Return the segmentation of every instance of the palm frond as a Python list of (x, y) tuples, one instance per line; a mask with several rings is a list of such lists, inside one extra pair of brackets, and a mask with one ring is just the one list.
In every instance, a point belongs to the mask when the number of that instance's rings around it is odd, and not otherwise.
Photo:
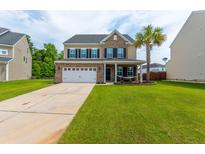
[(144, 38), (146, 41), (146, 42), (151, 43), (152, 39), (153, 30), (153, 26), (151, 25), (147, 25), (149, 26), (146, 26), (143, 28)]
[(154, 29), (153, 36), (153, 44), (158, 45), (156, 46), (160, 46), (166, 39), (166, 35), (164, 34), (163, 33), (163, 29), (158, 27)]
[(140, 47), (144, 45), (144, 35), (141, 33), (137, 33), (135, 39), (136, 37), (136, 42), (135, 40), (134, 44), (136, 48), (142, 48)]

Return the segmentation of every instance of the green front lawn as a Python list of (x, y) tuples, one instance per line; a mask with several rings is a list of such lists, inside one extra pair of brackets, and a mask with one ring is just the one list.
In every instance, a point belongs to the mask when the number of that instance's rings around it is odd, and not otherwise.
[(0, 101), (10, 98), (26, 93), (39, 89), (46, 87), (52, 84), (54, 82), (51, 80), (20, 80), (16, 81), (12, 81), (4, 82), (0, 82)]
[(109, 86), (96, 85), (84, 104), (58, 143), (205, 143), (205, 84), (176, 83), (172, 82), (160, 82), (156, 85), (133, 86), (117, 85), (107, 85)]

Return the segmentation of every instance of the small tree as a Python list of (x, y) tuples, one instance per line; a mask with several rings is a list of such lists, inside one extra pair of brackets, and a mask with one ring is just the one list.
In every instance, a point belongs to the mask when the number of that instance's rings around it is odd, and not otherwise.
[(166, 35), (162, 33), (163, 29), (158, 27), (154, 28), (152, 25), (148, 25), (142, 29), (142, 32), (137, 33), (136, 36), (136, 41), (134, 43), (135, 47), (140, 48), (143, 46), (147, 47), (146, 48), (146, 53), (147, 69), (147, 80), (149, 83), (150, 79), (150, 51), (152, 50), (153, 46), (160, 46), (166, 39)]
[(55, 69), (54, 61), (58, 58), (58, 55), (57, 50), (54, 44), (48, 43), (49, 44), (44, 44), (44, 48), (39, 50), (37, 49), (35, 49), (32, 56), (33, 60), (32, 75), (36, 77), (37, 78), (49, 78), (54, 77)]
[(64, 51), (61, 51), (58, 55), (58, 60), (62, 60), (64, 57)]
[(34, 48), (35, 50), (32, 40), (31, 42), (31, 37), (28, 35), (26, 35), (29, 46), (29, 48), (32, 55), (34, 51)]

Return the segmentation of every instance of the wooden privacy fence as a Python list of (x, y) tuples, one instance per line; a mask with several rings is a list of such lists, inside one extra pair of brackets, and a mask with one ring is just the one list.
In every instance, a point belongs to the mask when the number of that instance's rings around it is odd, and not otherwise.
[[(150, 80), (166, 80), (166, 72), (150, 72)], [(146, 80), (146, 73), (144, 73), (143, 76), (143, 80)]]

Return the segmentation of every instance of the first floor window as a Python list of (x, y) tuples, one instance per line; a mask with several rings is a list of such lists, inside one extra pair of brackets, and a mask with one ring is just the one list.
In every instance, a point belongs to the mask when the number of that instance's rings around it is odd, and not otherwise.
[(76, 58), (76, 49), (74, 48), (70, 48), (69, 57), (70, 58)]
[(133, 76), (134, 72), (133, 71), (133, 67), (128, 67), (127, 70), (127, 76)]
[(87, 58), (87, 49), (83, 48), (81, 48), (80, 53), (80, 58)]
[(8, 55), (8, 50), (4, 49), (0, 49), (0, 55)]
[(113, 58), (113, 48), (107, 48), (107, 56), (106, 54), (107, 58)]
[(117, 48), (117, 58), (124, 58), (124, 49), (122, 48)]
[(117, 68), (117, 75), (119, 76), (123, 76), (123, 66), (122, 68), (121, 66)]
[(98, 58), (97, 55), (97, 48), (92, 48), (91, 51), (91, 58)]

